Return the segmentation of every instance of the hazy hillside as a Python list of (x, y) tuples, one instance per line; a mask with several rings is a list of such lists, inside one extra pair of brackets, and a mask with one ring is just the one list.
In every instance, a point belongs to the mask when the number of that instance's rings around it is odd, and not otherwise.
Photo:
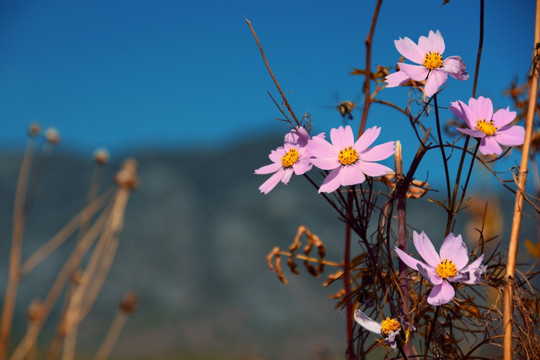
[[(286, 273), (291, 284), (285, 287), (267, 267), (265, 257), (275, 244), (285, 249), (294, 237), (298, 225), (303, 224), (319, 235), (328, 247), (328, 258), (339, 260), (342, 250), (343, 230), (331, 209), (304, 178), (293, 178), (289, 187), (280, 185), (267, 196), (260, 194), (257, 189), (266, 177), (253, 175), (253, 170), (268, 163), (267, 153), (281, 141), (277, 139), (241, 145), (229, 149), (211, 152), (192, 151), (176, 154), (157, 151), (133, 154), (139, 165), (140, 186), (129, 201), (119, 250), (109, 278), (89, 319), (82, 324), (80, 346), (91, 351), (100, 341), (123, 293), (131, 288), (140, 294), (140, 305), (136, 316), (129, 321), (116, 349), (115, 355), (126, 358), (155, 358), (168, 355), (172, 358), (201, 359), (205, 356), (222, 359), (316, 359), (317, 353), (327, 349), (341, 359), (344, 349), (344, 317), (333, 310), (334, 301), (327, 297), (339, 288), (325, 289), (302, 269), (300, 277)], [(92, 160), (70, 156), (60, 150), (46, 164), (31, 207), (25, 234), (24, 252), (26, 256), (50, 237), (83, 206), (91, 176)], [(0, 227), (2, 238), (0, 249), (0, 289), (5, 289), (11, 232), (12, 207), (17, 173), (20, 165), (21, 154), (2, 154), (0, 158)], [(32, 298), (42, 298), (72, 244), (66, 244), (36, 272), (22, 282), (15, 321), (18, 334), (25, 329), (24, 311)], [(428, 233), (440, 233), (443, 211), (423, 201), (411, 201), (410, 223)], [(110, 185), (113, 172), (121, 162), (113, 155), (113, 161), (109, 166), (103, 183)], [(533, 234), (531, 226), (523, 235)], [(511, 199), (504, 203), (513, 206)]]

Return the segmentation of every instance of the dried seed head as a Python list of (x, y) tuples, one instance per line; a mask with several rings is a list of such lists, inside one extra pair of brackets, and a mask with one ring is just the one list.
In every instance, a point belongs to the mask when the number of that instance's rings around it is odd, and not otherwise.
[(71, 278), (72, 283), (77, 286), (81, 285), (83, 282), (84, 281), (82, 272), (78, 270), (74, 272)]
[(294, 258), (291, 256), (290, 256), (287, 261), (287, 265), (288, 265), (292, 273), (299, 275), (300, 274), (297, 269), (298, 265), (294, 262)]
[(28, 309), (27, 314), (27, 319), (31, 322), (37, 321), (41, 320), (43, 313), (43, 308), (42, 304), (40, 300), (34, 299), (31, 303)]
[(95, 162), (101, 165), (105, 164), (109, 161), (109, 157), (110, 157), (109, 153), (106, 149), (102, 148), (99, 148), (95, 150), (94, 155)]
[(56, 129), (52, 128), (47, 128), (49, 129), (46, 129), (44, 134), (46, 139), (50, 144), (55, 145), (60, 141), (60, 137), (59, 133)]
[(138, 183), (139, 181), (137, 175), (137, 165), (136, 161), (132, 159), (129, 159), (124, 162), (123, 166), (120, 171), (116, 174), (115, 178), (115, 182), (116, 182), (118, 186), (128, 190), (133, 190), (138, 187)]
[(136, 293), (131, 291), (126, 293), (125, 293), (119, 305), (120, 310), (127, 314), (127, 315), (131, 315), (136, 311), (138, 303), (138, 297)]
[(41, 131), (41, 127), (39, 123), (35, 122), (34, 122), (30, 124), (27, 131), (28, 131), (28, 135), (31, 137), (35, 137), (38, 136)]

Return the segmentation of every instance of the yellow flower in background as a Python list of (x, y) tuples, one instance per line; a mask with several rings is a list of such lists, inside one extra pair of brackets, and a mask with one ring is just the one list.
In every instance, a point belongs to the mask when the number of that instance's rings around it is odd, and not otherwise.
[(528, 252), (535, 258), (540, 259), (540, 239), (535, 245), (531, 240), (527, 239), (525, 241), (525, 245)]

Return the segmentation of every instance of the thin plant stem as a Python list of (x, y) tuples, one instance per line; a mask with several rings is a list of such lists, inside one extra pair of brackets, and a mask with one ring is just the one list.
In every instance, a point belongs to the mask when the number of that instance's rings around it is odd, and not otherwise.
[[(450, 203), (451, 190), (450, 189), (450, 181), (449, 177), (448, 162), (446, 156), (445, 150), (443, 145), (443, 141), (441, 131), (439, 113), (438, 109), (437, 94), (433, 95), (434, 100), (434, 104), (436, 120), (436, 124), (438, 140), (440, 145), (441, 154), (445, 172), (445, 178), (446, 182), (447, 192), (448, 203)], [(447, 234), (445, 232), (445, 237)]]
[(429, 331), (425, 346), (424, 355), (424, 360), (426, 360), (429, 350), (429, 346), (431, 342), (436, 323), (438, 316), (440, 307), (438, 306), (437, 306), (435, 311), (431, 325), (429, 329)]
[(301, 254), (294, 254), (290, 252), (284, 251), (279, 251), (277, 254), (288, 257), (292, 256), (297, 259), (326, 265), (336, 267), (341, 267), (343, 266), (335, 262), (323, 259), (320, 259), (308, 256)]
[(506, 280), (504, 296), (504, 328), (503, 349), (504, 360), (511, 360), (513, 356), (512, 331), (513, 315), (513, 298), (515, 271), (520, 229), (521, 224), (523, 200), (527, 177), (529, 156), (533, 126), (538, 88), (539, 74), (539, 65), (538, 56), (540, 56), (540, 0), (537, 0), (536, 5), (534, 48), (532, 70), (532, 79), (531, 83), (525, 128), (526, 132), (518, 174), (516, 195), (512, 226), (511, 231), (506, 272)]
[(364, 87), (364, 102), (363, 111), (357, 138), (359, 138), (363, 133), (366, 125), (367, 119), (368, 114), (371, 103), (371, 62), (372, 44), (374, 32), (380, 9), (382, 4), (382, 0), (378, 0), (375, 9), (371, 25), (369, 34), (365, 41), (366, 49), (366, 69)]
[(25, 216), (24, 212), (25, 208), (25, 197), (35, 146), (34, 138), (30, 135), (22, 162), (16, 189), (13, 218), (12, 246), (11, 247), (9, 268), (8, 281), (2, 313), (2, 320), (0, 326), (0, 360), (5, 359), (13, 320), (13, 315), (20, 276), (20, 267)]
[(104, 206), (106, 202), (110, 201), (112, 192), (110, 190), (90, 203), (70, 221), (55, 235), (46, 243), (26, 260), (22, 263), (21, 270), (21, 277), (27, 275), (59, 246), (63, 243), (83, 224), (87, 222), (90, 216), (92, 216)]
[(36, 341), (38, 336), (56, 301), (64, 288), (65, 284), (72, 275), (75, 268), (82, 259), (84, 255), (102, 231), (106, 220), (110, 217), (111, 204), (110, 208), (106, 209), (94, 223), (70, 256), (66, 262), (55, 280), (42, 304), (42, 313), (40, 318), (36, 325), (39, 331), (32, 331), (28, 330), (23, 339), (19, 344), (13, 353), (12, 358), (24, 358), (32, 345)]
[[(452, 222), (455, 215), (459, 210), (464, 199), (476, 156), (478, 150), (479, 144), (478, 142), (469, 168), (466, 182), (463, 188), (461, 199), (457, 207), (455, 205), (462, 171), (466, 154), (470, 139), (470, 136), (467, 135), (465, 140), (464, 149), (461, 156), (451, 201), (449, 205), (450, 212), (448, 213), (446, 233), (447, 235), (450, 231)], [(484, 30), (484, 0), (480, 0), (480, 17), (479, 40), (475, 69), (475, 72), (472, 91), (472, 97), (475, 98), (478, 81), (481, 58), (483, 48)]]
[[(94, 163), (92, 178), (87, 198), (87, 205), (80, 214), (81, 217), (79, 231), (77, 239), (77, 244), (79, 244), (83, 237), (87, 233), (90, 223), (90, 219), (93, 217), (94, 213), (90, 207), (96, 200), (99, 190), (102, 177), (104, 163), (97, 160)], [(55, 337), (51, 343), (47, 357), (47, 360), (55, 359), (58, 357), (65, 334), (59, 329), (65, 325), (65, 314), (73, 292), (73, 287), (77, 285), (71, 282), (67, 289), (62, 310), (62, 314)], [(106, 193), (108, 201), (110, 200), (113, 188)], [(98, 198), (100, 198), (104, 198), (104, 194)], [(72, 271), (75, 273), (77, 268)]]
[(265, 55), (262, 47), (253, 27), (252, 28), (251, 22), (246, 17), (245, 20), (249, 27), (256, 41), (263, 59), (268, 71), (274, 82), (283, 100), (283, 101), (289, 112), (293, 117), (295, 121), (297, 126), (302, 126), (288, 102), (285, 95), (281, 89), (278, 82), (271, 69)]
[(479, 42), (476, 62), (475, 69), (475, 74), (473, 83), (472, 96), (473, 98), (476, 97), (476, 92), (478, 81), (479, 71), (482, 52), (483, 47), (484, 31), (484, 0), (480, 0), (480, 21), (479, 38)]
[(480, 142), (478, 141), (473, 154), (470, 165), (469, 169), (465, 183), (463, 187), (462, 193), (460, 201), (456, 207), (455, 208), (454, 213), (457, 213), (460, 209), (463, 202), (465, 198), (465, 196), (468, 186), (472, 172), (473, 167), (477, 154), (480, 144)]
[[(88, 289), (96, 280), (96, 275), (100, 270), (103, 259), (107, 257), (108, 253), (115, 254), (117, 239), (117, 235), (122, 227), (125, 207), (130, 193), (128, 189), (120, 188), (117, 193), (114, 206), (112, 210), (109, 220), (90, 258), (87, 266), (81, 277), (81, 284), (75, 289), (66, 313), (66, 325), (67, 333), (64, 345), (63, 360), (67, 360), (74, 359), (75, 353), (76, 330), (83, 316), (85, 298), (88, 294)], [(88, 300), (92, 302), (95, 298)]]
[(106, 335), (104, 340), (93, 359), (94, 360), (106, 360), (110, 355), (121, 333), (123, 328), (129, 317), (127, 313), (119, 309), (116, 314)]
[[(353, 326), (352, 322), (353, 318), (352, 309), (350, 270), (350, 265), (351, 229), (350, 221), (346, 222), (345, 233), (344, 267), (344, 273), (343, 277), (346, 303), (346, 317), (347, 339), (347, 354), (349, 360), (354, 360), (353, 333)], [(354, 185), (349, 188), (347, 207), (347, 214), (348, 220), (352, 219), (354, 217), (352, 208), (354, 192), (355, 194)]]
[[(406, 196), (409, 184), (404, 182), (402, 151), (401, 144), (398, 140), (396, 143), (395, 162), (395, 170), (397, 186), (396, 187), (398, 242), (398, 248), (406, 253), (407, 253), (407, 238), (408, 240), (406, 217)], [(408, 323), (409, 303), (409, 287), (408, 266), (399, 257), (399, 272), (400, 288), (402, 296), (401, 308), (403, 316)], [(405, 359), (411, 352), (411, 342), (407, 342), (400, 350), (405, 355)]]

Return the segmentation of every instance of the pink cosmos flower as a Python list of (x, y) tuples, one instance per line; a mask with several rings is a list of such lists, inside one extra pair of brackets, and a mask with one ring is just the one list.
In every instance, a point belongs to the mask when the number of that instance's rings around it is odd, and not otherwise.
[(437, 306), (448, 303), (454, 298), (455, 292), (453, 286), (448, 282), (459, 282), (472, 285), (477, 283), (486, 269), (486, 266), (481, 265), (483, 258), (483, 254), (470, 264), (466, 265), (469, 261), (467, 248), (460, 235), (456, 237), (451, 233), (446, 237), (440, 249), (440, 254), (437, 253), (433, 245), (424, 232), (420, 234), (413, 232), (413, 241), (417, 250), (426, 263), (417, 260), (407, 254), (403, 251), (396, 247), (395, 250), (402, 261), (408, 266), (418, 271), (434, 286), (429, 295), (427, 301), (430, 305)]
[(365, 131), (359, 139), (355, 142), (353, 133), (351, 127), (347, 125), (345, 128), (341, 127), (336, 129), (332, 129), (330, 133), (331, 143), (319, 137), (315, 137), (310, 140), (308, 144), (309, 151), (313, 157), (311, 161), (314, 165), (323, 170), (332, 170), (319, 187), (319, 193), (324, 192), (333, 192), (341, 185), (345, 186), (359, 184), (365, 181), (365, 176), (381, 176), (392, 172), (392, 169), (374, 162), (385, 159), (394, 154), (394, 141), (389, 142), (369, 148), (368, 147), (376, 140), (380, 133), (380, 127), (373, 127)]
[(516, 118), (516, 112), (510, 111), (508, 106), (506, 109), (500, 109), (493, 114), (493, 109), (492, 100), (481, 96), (477, 99), (473, 98), (469, 99), (468, 106), (461, 101), (451, 102), (450, 109), (453, 114), (465, 122), (469, 127), (469, 129), (463, 129), (457, 128), (457, 130), (463, 133), (480, 139), (480, 152), (485, 155), (492, 154), (500, 155), (502, 152), (500, 145), (509, 146), (523, 145), (525, 136), (525, 129), (521, 126), (511, 126), (508, 124)]
[(445, 83), (448, 75), (458, 80), (465, 81), (469, 76), (465, 69), (466, 67), (460, 56), (450, 56), (443, 60), (442, 55), (445, 49), (445, 44), (442, 35), (438, 29), (436, 32), (430, 31), (428, 37), (422, 36), (419, 38), (418, 45), (407, 37), (395, 40), (395, 46), (399, 53), (407, 59), (419, 65), (414, 65), (401, 62), (398, 63), (400, 70), (392, 74), (388, 75), (385, 79), (388, 87), (395, 87), (401, 85), (411, 79), (417, 81), (421, 81), (427, 79), (424, 90), (425, 95), (430, 97), (438, 91), (439, 87)]
[(299, 127), (286, 134), (284, 140), (284, 146), (271, 151), (269, 158), (273, 163), (255, 170), (255, 174), (268, 174), (273, 173), (273, 175), (258, 188), (264, 195), (271, 191), (280, 181), (285, 184), (289, 182), (293, 173), (297, 175), (302, 175), (311, 169), (312, 165), (311, 160), (311, 156), (307, 149), (307, 144), (309, 139), (309, 135), (303, 127)]

